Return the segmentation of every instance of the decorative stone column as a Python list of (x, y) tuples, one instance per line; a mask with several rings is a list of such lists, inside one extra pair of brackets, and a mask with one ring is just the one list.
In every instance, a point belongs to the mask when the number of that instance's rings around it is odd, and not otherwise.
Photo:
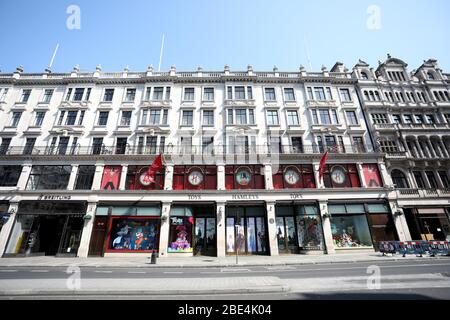
[(90, 241), (94, 222), (96, 212), (97, 204), (96, 202), (88, 202), (86, 215), (84, 219), (84, 225), (78, 251), (77, 256), (85, 258), (88, 257)]
[(423, 158), (425, 157), (423, 151), (420, 146), (419, 141), (418, 143), (418, 139), (415, 135), (414, 137), (414, 141), (413, 139), (414, 146), (416, 150), (417, 154), (417, 156)]
[(217, 167), (217, 190), (224, 190), (226, 189), (225, 180), (225, 168), (224, 164), (218, 164)]
[(226, 221), (225, 212), (226, 202), (217, 202), (216, 205), (217, 213), (216, 211), (217, 217), (217, 233), (216, 238), (217, 244), (216, 242), (217, 250), (217, 257), (225, 257), (226, 253)]
[(362, 164), (362, 162), (358, 162), (356, 163), (357, 169), (361, 183), (361, 187), (366, 188), (367, 188), (367, 186), (364, 175)]
[(266, 201), (268, 229), (267, 232), (269, 242), (270, 254), (272, 256), (278, 256), (279, 254), (278, 250), (277, 235), (276, 225), (275, 210), (275, 202), (272, 202)]
[(19, 177), (17, 185), (18, 190), (25, 190), (27, 185), (28, 180), (31, 172), (32, 167), (31, 163), (27, 163), (22, 166), (22, 171)]
[(128, 169), (128, 164), (121, 164), (122, 167), (121, 172), (120, 180), (119, 185), (119, 190), (125, 190), (126, 188), (126, 181)]
[(93, 179), (92, 190), (100, 190), (101, 186), (101, 183), (103, 175), (104, 168), (104, 164), (100, 163), (99, 162), (96, 166), (94, 177)]
[(393, 186), (393, 182), (391, 177), (386, 168), (386, 166), (384, 162), (383, 161), (379, 161), (378, 164), (379, 169), (381, 178), (382, 178), (383, 186)]
[(272, 168), (271, 164), (264, 164), (264, 170), (265, 182), (265, 186), (266, 190), (273, 190), (274, 188), (273, 183)]
[(400, 241), (405, 241), (412, 240), (403, 210), (403, 209), (398, 207), (395, 201), (389, 201), (390, 210), (392, 215), (395, 227)]
[(8, 221), (4, 224), (0, 232), (0, 257), (2, 257), (5, 252), (10, 233), (11, 233), (14, 223), (15, 222), (18, 210), (19, 202), (11, 202), (10, 201), (8, 210), (9, 216)]
[(327, 254), (334, 254), (335, 252), (334, 242), (333, 240), (331, 226), (331, 216), (328, 211), (328, 206), (327, 201), (319, 201), (320, 215), (321, 213), (324, 238), (325, 245)]
[(159, 258), (163, 258), (167, 257), (167, 252), (169, 237), (170, 223), (170, 219), (171, 201), (164, 201), (166, 202), (162, 202), (161, 223), (160, 231), (159, 248)]
[(165, 171), (164, 186), (164, 190), (173, 190), (173, 174), (174, 168), (173, 164), (166, 164), (165, 167)]
[(441, 149), (441, 151), (446, 158), (450, 157), (448, 150), (446, 148), (441, 136), (439, 136), (438, 142)]
[(425, 141), (425, 145), (426, 144), (429, 151), (429, 154), (431, 158), (437, 158), (438, 156), (435, 151), (429, 138)]
[(74, 190), (75, 188), (76, 179), (79, 167), (79, 165), (78, 164), (74, 164), (73, 163), (72, 168), (68, 183), (67, 190)]
[(318, 162), (313, 162), (313, 170), (315, 181), (316, 188), (321, 189), (325, 188), (323, 181), (323, 179), (319, 181), (319, 171), (320, 163)]

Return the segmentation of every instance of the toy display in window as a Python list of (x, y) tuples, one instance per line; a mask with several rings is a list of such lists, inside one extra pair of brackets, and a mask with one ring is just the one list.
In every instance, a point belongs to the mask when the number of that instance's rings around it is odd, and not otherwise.
[(170, 244), (170, 248), (174, 251), (189, 251), (192, 249), (190, 244), (187, 238), (187, 233), (185, 230), (184, 226), (178, 226), (177, 229), (177, 233), (176, 240)]
[(124, 220), (121, 219), (113, 226), (111, 234), (116, 237), (112, 240), (111, 249), (116, 250), (131, 250), (135, 251), (146, 250), (155, 250), (157, 246), (157, 232), (156, 221), (128, 220), (124, 219)]

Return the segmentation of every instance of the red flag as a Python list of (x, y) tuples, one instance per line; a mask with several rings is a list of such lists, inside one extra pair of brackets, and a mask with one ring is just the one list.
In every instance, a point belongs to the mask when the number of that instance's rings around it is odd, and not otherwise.
[(323, 173), (325, 166), (329, 150), (327, 149), (323, 155), (320, 161), (319, 168), (319, 181), (321, 181), (323, 176)]
[(160, 153), (154, 160), (152, 164), (148, 169), (146, 176), (147, 179), (152, 183), (156, 182), (155, 181), (155, 173), (161, 169), (162, 169), (163, 165), (162, 160), (162, 156)]

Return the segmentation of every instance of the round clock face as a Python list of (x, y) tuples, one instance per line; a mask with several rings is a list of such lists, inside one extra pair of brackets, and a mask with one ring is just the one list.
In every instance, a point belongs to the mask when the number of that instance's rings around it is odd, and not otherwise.
[(288, 171), (287, 169), (285, 173), (284, 174), (284, 178), (286, 182), (287, 183), (293, 185), (295, 184), (299, 181), (300, 177), (297, 171), (290, 169)]
[(340, 167), (334, 167), (331, 173), (331, 179), (337, 184), (342, 184), (344, 183), (346, 179), (346, 175), (344, 169)]
[(153, 178), (147, 174), (147, 173), (146, 169), (139, 177), (139, 181), (142, 185), (147, 186), (154, 182)]
[(239, 185), (243, 185), (244, 186), (249, 184), (250, 183), (251, 173), (246, 169), (240, 169), (236, 175), (236, 180)]
[(203, 174), (199, 171), (193, 171), (189, 174), (188, 179), (189, 183), (192, 185), (196, 186), (200, 184), (203, 180)]

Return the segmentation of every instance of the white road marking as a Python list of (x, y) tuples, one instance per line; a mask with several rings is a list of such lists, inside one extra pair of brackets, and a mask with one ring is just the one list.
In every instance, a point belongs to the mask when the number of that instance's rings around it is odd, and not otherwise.
[(48, 270), (31, 270), (30, 272), (40, 273), (38, 272), (42, 273), (45, 273), (50, 271)]
[(147, 272), (142, 271), (138, 271), (134, 272), (130, 271), (127, 273), (132, 274), (144, 274)]
[(221, 269), (221, 272), (250, 272), (250, 270), (248, 269)]
[(17, 272), (17, 270), (0, 270), (0, 272)]
[(167, 271), (163, 273), (167, 274), (181, 274), (184, 272), (170, 271)]
[(97, 273), (112, 273), (112, 271), (94, 271)]

